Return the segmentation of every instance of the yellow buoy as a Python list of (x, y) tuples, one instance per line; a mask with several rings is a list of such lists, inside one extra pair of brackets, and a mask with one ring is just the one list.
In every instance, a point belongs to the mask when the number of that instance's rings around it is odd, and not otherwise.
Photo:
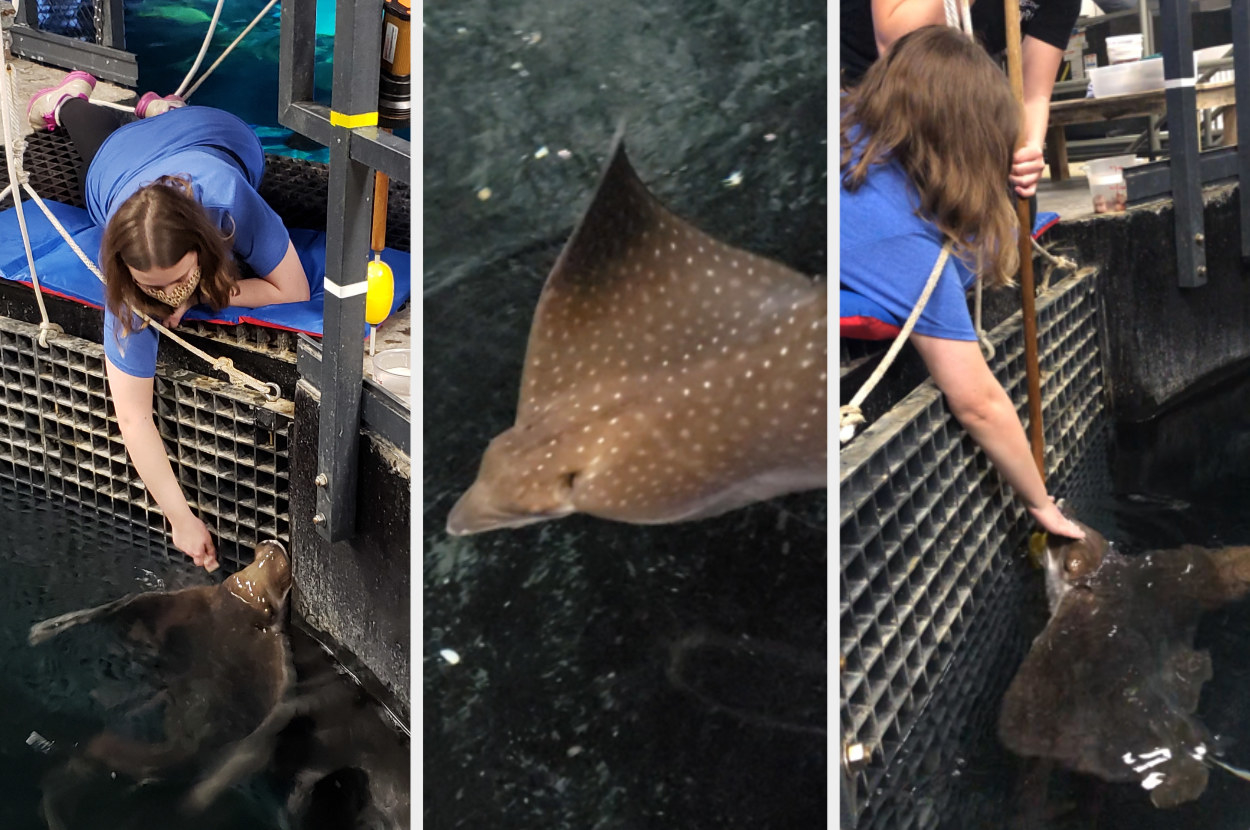
[(369, 261), (367, 268), (367, 286), (365, 315), (367, 323), (372, 326), (378, 325), (386, 319), (390, 312), (394, 297), (394, 284), (392, 268), (380, 259)]

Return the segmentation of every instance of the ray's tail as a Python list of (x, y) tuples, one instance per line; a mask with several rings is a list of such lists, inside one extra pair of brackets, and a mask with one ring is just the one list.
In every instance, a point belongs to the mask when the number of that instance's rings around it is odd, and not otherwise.
[(1244, 781), (1250, 782), (1250, 771), (1228, 764), (1212, 756), (1208, 756), (1205, 760), (1215, 767), (1223, 770)]

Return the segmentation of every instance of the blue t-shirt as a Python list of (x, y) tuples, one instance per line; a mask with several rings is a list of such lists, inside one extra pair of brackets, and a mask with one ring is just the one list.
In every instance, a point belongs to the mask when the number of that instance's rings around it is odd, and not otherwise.
[[(225, 232), (233, 232), (232, 244), (235, 254), (261, 276), (271, 273), (286, 253), (290, 237), (282, 221), (256, 191), (265, 168), (262, 145), (246, 123), (230, 113), (213, 108), (187, 106), (122, 126), (106, 139), (90, 164), (84, 186), (87, 209), (93, 221), (103, 227), (129, 195), (163, 175), (186, 175), (191, 181), (194, 195)], [(130, 376), (151, 377), (155, 372), (158, 335), (150, 326), (125, 336), (115, 316), (106, 309), (104, 346), (107, 358)]]
[[(840, 195), (840, 289), (857, 293), (894, 316), (893, 322), (900, 327), (911, 313), (939, 256), (945, 238), (934, 223), (916, 216), (920, 196), (904, 170), (895, 160), (871, 166), (863, 185), (852, 193), (843, 184)], [(954, 340), (977, 340), (968, 306), (965, 292), (974, 285), (975, 275), (953, 254), (912, 331), (929, 336)]]

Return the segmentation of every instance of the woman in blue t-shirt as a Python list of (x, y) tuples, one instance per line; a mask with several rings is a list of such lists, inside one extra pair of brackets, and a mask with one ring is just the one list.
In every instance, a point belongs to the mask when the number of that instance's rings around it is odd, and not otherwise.
[[(152, 405), (158, 334), (134, 313), (138, 311), (174, 327), (197, 302), (218, 309), (228, 306), (255, 307), (310, 299), (309, 283), (283, 222), (256, 192), (265, 166), (262, 146), (245, 122), (219, 109), (186, 106), (177, 96), (143, 95), (135, 109), (140, 120), (123, 125), (115, 112), (88, 102), (97, 80), (81, 71), (69, 73), (58, 86), (39, 91), (30, 101), (27, 118), (35, 128), (65, 126), (84, 161), (79, 175), (89, 215), (104, 229), (99, 262), (105, 278), (105, 356), (108, 381), (124, 443), (136, 470), (170, 522), (173, 544), (204, 568), (216, 568), (216, 552), (210, 531), (192, 511), (174, 474), (153, 419)], [(235, 257), (247, 264), (258, 277), (241, 278)]]
[(1006, 284), (1018, 265), (1016, 216), (1006, 187), (1022, 114), (1003, 75), (981, 48), (952, 28), (924, 27), (903, 37), (867, 71), (863, 83), (844, 98), (841, 123), (840, 288), (860, 295), (902, 321), (910, 315), (946, 242), (952, 245), (951, 255), (910, 337), (950, 408), (1046, 531), (1081, 539), (1085, 534), (1059, 511), (1045, 488), (1012, 401), (990, 371), (978, 344), (964, 293), (978, 275), (992, 284)]

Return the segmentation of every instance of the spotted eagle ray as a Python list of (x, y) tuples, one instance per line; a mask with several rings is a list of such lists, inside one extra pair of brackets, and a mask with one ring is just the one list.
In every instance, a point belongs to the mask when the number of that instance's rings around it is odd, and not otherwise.
[(1250, 593), (1250, 547), (1232, 547), (1215, 550), (1192, 546), (1134, 556), (1119, 555), (1097, 531), (1082, 525), (1087, 539), (1079, 541), (1050, 535), (1044, 551), (1051, 619), (1035, 641), (1005, 695), (998, 726), (1000, 740), (1016, 754), (1052, 762), (1108, 781), (1140, 783), (1157, 807), (1170, 807), (1196, 799), (1207, 787), (1208, 766), (1216, 766), (1244, 778), (1246, 773), (1213, 757), (1211, 733), (1195, 715), (1203, 684), (1213, 676), (1209, 653), (1192, 648), (1200, 614)]
[(788, 493), (826, 486), (827, 286), (778, 263), (719, 242), (672, 214), (651, 194), (634, 171), (619, 138), (591, 203), (546, 280), (534, 317), (528, 343), (515, 424), (487, 446), (476, 480), (449, 513), (448, 532), (458, 535), (522, 526), (579, 512), (640, 525), (702, 519)]
[[(272, 736), (294, 716), (284, 700), (295, 678), (282, 614), (291, 584), (289, 560), (281, 543), (270, 540), (257, 545), (253, 563), (220, 583), (174, 591), (133, 594), (94, 608), (72, 612), (33, 625), (27, 640), (36, 646), (86, 623), (108, 624), (123, 635), (120, 640), (156, 657), (160, 691), (151, 699), (110, 719), (125, 729), (107, 728), (88, 741), (80, 754), (55, 775), (59, 783), (45, 795), (44, 813), (51, 817), (69, 811), (83, 771), (97, 765), (142, 781), (167, 778), (207, 764), (187, 799), (187, 806), (200, 810), (245, 774), (254, 772), (266, 759), (254, 747), (268, 747)], [(159, 732), (159, 740), (148, 740), (131, 733)], [(154, 712), (161, 724), (153, 730), (148, 721)], [(65, 826), (61, 819), (49, 819), (50, 826)]]

